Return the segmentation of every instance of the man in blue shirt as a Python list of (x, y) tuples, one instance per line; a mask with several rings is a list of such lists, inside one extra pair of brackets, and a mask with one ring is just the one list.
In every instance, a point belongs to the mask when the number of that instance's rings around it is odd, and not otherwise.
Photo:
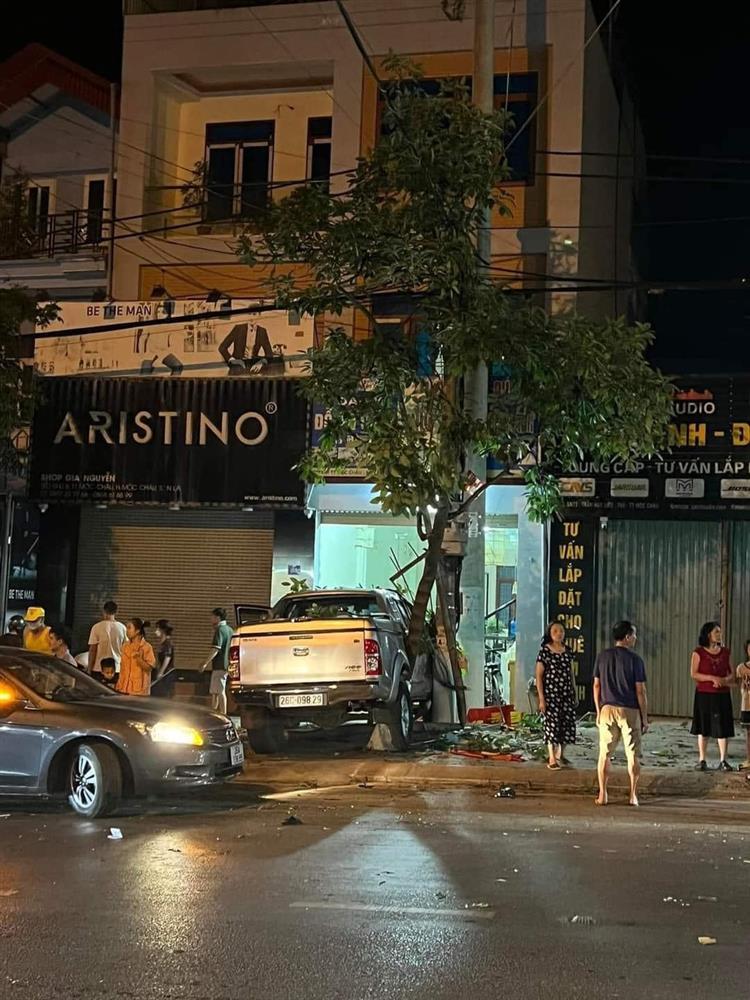
[(621, 621), (613, 629), (614, 646), (599, 653), (594, 670), (594, 694), (600, 743), (598, 766), (599, 793), (595, 804), (602, 806), (608, 803), (607, 790), (611, 755), (622, 737), (627, 761), (630, 784), (630, 804), (638, 807), (637, 789), (640, 772), (641, 735), (648, 730), (648, 722), (645, 666), (642, 659), (632, 651), (637, 641), (637, 629), (630, 621)]

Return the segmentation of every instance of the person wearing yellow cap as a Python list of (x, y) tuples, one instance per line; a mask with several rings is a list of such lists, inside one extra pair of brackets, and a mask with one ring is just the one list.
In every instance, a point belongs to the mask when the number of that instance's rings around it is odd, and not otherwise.
[(49, 627), (45, 625), (45, 609), (40, 607), (29, 607), (25, 617), (26, 625), (23, 635), (23, 647), (28, 651), (52, 654), (52, 645)]

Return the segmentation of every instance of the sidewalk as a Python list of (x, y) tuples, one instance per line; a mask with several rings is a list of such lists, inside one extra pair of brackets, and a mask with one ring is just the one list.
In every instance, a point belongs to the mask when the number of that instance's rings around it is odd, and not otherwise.
[[(427, 748), (403, 754), (378, 754), (359, 749), (327, 754), (323, 743), (312, 753), (302, 752), (285, 756), (249, 756), (239, 781), (276, 788), (319, 788), (366, 784), (385, 784), (397, 787), (428, 788), (483, 787), (496, 789), (509, 784), (517, 791), (556, 794), (593, 794), (596, 789), (597, 730), (584, 724), (579, 730), (578, 743), (565, 752), (574, 766), (551, 772), (542, 761), (531, 759), (518, 763), (471, 759)], [(702, 773), (694, 770), (697, 757), (694, 738), (689, 734), (689, 721), (656, 720), (644, 739), (640, 791), (645, 796), (678, 796), (694, 798), (747, 799), (750, 805), (750, 785), (742, 772), (723, 773), (713, 770), (717, 760), (709, 759), (710, 772)], [(627, 791), (627, 778), (624, 757), (622, 752), (615, 754), (610, 789), (614, 800)], [(739, 737), (729, 744), (734, 766), (744, 759), (744, 740)]]

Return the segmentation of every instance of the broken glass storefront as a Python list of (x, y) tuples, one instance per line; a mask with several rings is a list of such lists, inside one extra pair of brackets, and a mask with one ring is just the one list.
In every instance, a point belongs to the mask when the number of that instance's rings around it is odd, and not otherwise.
[[(544, 624), (544, 556), (543, 529), (527, 519), (522, 486), (490, 486), (486, 498), (486, 513), (482, 528), (485, 539), (485, 606), (487, 661), (500, 664), (500, 688), (503, 698), (523, 709), (528, 708), (527, 685), (533, 673)], [(409, 564), (425, 549), (412, 519), (391, 517), (371, 502), (371, 487), (366, 484), (329, 483), (312, 487), (307, 505), (315, 517), (314, 584), (321, 588), (393, 587), (392, 576)], [(413, 594), (422, 572), (418, 565), (406, 571), (401, 582), (407, 594)]]

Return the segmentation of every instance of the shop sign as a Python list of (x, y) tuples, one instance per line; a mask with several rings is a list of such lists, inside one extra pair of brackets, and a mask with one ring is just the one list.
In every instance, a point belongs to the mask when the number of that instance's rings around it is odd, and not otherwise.
[(705, 492), (705, 482), (703, 479), (691, 478), (667, 478), (665, 484), (665, 497), (679, 499), (703, 499)]
[[(330, 474), (326, 477), (331, 481), (366, 481), (368, 477), (367, 469), (358, 465), (358, 456), (356, 451), (346, 440), (338, 443), (334, 456), (336, 467), (331, 467)], [(329, 410), (320, 403), (314, 403), (312, 409), (311, 448), (318, 448), (329, 417)]]
[(307, 447), (307, 406), (290, 380), (150, 379), (54, 379), (44, 381), (33, 424), (30, 494), (32, 499), (44, 502), (245, 504), (302, 507), (304, 488), (294, 468)]
[(595, 480), (591, 478), (562, 477), (559, 481), (560, 492), (564, 496), (593, 496), (595, 492)]
[(727, 514), (736, 517), (750, 517), (750, 376), (724, 377), (679, 378), (673, 402), (673, 419), (669, 431), (669, 449), (662, 455), (651, 460), (603, 463), (584, 461), (566, 472), (561, 484), (578, 481), (590, 484), (590, 492), (563, 490), (567, 510), (596, 516), (621, 515), (715, 518)]
[(595, 522), (570, 519), (552, 522), (550, 533), (549, 586), (549, 620), (561, 623), (566, 631), (566, 644), (573, 654), (573, 669), (579, 704), (579, 711), (592, 708), (592, 677), (594, 657), (594, 627)]
[[(313, 345), (313, 317), (278, 311), (240, 312), (260, 305), (252, 300), (227, 299), (219, 302), (158, 300), (60, 304), (58, 319), (51, 325), (35, 331), (34, 367), (39, 374), (56, 376), (105, 374), (121, 376), (218, 377), (236, 376), (259, 378), (302, 376), (310, 373), (306, 353)], [(122, 330), (123, 324), (133, 324)], [(106, 327), (118, 327), (108, 332)]]
[(612, 497), (645, 498), (649, 496), (649, 480), (645, 478), (634, 479), (624, 478), (613, 478), (610, 482), (610, 494)]

